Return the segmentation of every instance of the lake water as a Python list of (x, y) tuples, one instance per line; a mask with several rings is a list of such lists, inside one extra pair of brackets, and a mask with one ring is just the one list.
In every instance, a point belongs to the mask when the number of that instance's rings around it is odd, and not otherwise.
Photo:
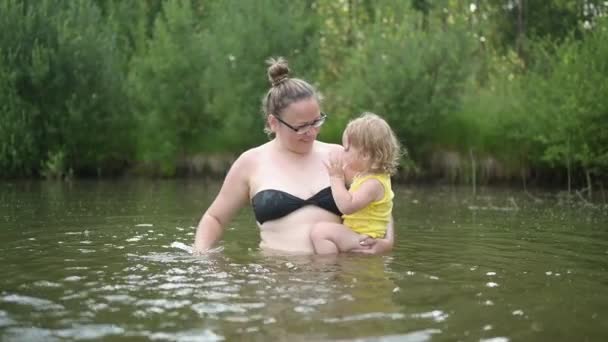
[(535, 193), (537, 201), (516, 189), (482, 189), (474, 199), (469, 188), (397, 186), (395, 199), (396, 249), (387, 256), (342, 255), (335, 257), (269, 255), (258, 250), (259, 238), (251, 210), (243, 210), (226, 231), (222, 251), (206, 257), (192, 257), (180, 247), (192, 244), (195, 224), (219, 188), (219, 183), (199, 180), (139, 181), (0, 182), (0, 341), (46, 341), (81, 340), (128, 341), (138, 340), (187, 341), (246, 340), (266, 341), (357, 340), (368, 341), (608, 341), (608, 211), (605, 205), (589, 206), (579, 202), (570, 203), (550, 193)]

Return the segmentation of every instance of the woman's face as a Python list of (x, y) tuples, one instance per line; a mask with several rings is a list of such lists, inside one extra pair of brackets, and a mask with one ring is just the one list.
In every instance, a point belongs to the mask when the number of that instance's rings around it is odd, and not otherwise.
[(310, 151), (319, 132), (320, 127), (314, 127), (322, 117), (318, 103), (315, 98), (311, 98), (295, 102), (285, 108), (278, 118), (269, 114), (269, 124), (272, 130), (276, 135), (277, 139), (282, 143), (290, 150), (297, 153), (306, 153)]

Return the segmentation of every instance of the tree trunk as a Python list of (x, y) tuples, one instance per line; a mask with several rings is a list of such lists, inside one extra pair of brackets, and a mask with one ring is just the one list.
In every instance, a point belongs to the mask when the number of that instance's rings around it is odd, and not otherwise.
[(568, 138), (567, 149), (567, 154), (566, 158), (567, 168), (567, 182), (568, 194), (571, 195), (571, 169), (571, 160), (570, 145), (570, 141)]
[(471, 161), (471, 168), (472, 186), (472, 190), (473, 196), (476, 196), (476, 165), (475, 158), (473, 152), (473, 148), (469, 149), (469, 153)]
[(589, 170), (587, 169), (585, 169), (585, 173), (587, 182), (588, 190), (588, 196), (589, 200), (592, 200), (592, 185), (591, 174)]
[(570, 158), (568, 155), (567, 160), (567, 184), (568, 194), (571, 194), (571, 171)]
[(347, 10), (348, 12), (348, 25), (347, 30), (346, 45), (350, 47), (354, 45), (354, 20), (355, 22), (354, 15), (354, 5), (353, 0), (348, 0), (347, 4), (348, 8)]
[(518, 0), (517, 3), (518, 16), (517, 17), (517, 31), (516, 46), (518, 55), (525, 61), (523, 45), (525, 37), (525, 0)]
[(521, 167), (521, 174), (523, 186), (524, 192), (527, 192), (527, 184), (526, 171), (524, 167)]
[(425, 11), (423, 14), (422, 21), (422, 30), (425, 32), (427, 32), (429, 27), (428, 14), (429, 13)]

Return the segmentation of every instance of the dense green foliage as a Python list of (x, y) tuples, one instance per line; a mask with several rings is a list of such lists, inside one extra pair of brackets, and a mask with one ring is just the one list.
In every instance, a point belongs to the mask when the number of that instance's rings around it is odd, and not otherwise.
[(0, 116), (0, 177), (35, 176), (54, 177), (119, 174), (135, 168), (153, 174), (174, 175), (185, 161), (201, 155), (233, 154), (265, 141), (260, 102), (268, 87), (265, 58), (285, 55), (296, 75), (312, 82), (325, 94), (324, 109), (330, 116), (320, 139), (337, 142), (346, 121), (364, 111), (373, 111), (387, 118), (410, 153), (406, 169), (419, 177), (441, 177), (453, 181), (530, 180), (591, 187), (608, 175), (608, 4), (599, 0), (554, 0), (546, 2), (493, 0), (457, 1), (285, 0), (236, 1), (184, 0), (111, 1), (7, 0), (0, 2)]
[(0, 166), (2, 175), (28, 175), (43, 173), (53, 176), (60, 176), (71, 169), (81, 172), (100, 172), (105, 168), (112, 168), (119, 160), (130, 158), (133, 154), (128, 132), (131, 125), (127, 99), (124, 95), (125, 79), (124, 56), (113, 41), (113, 34), (97, 7), (86, 1), (63, 2), (47, 0), (34, 3), (36, 7), (28, 6), (26, 2), (7, 0), (0, 3), (0, 59), (1, 109), (0, 116)]

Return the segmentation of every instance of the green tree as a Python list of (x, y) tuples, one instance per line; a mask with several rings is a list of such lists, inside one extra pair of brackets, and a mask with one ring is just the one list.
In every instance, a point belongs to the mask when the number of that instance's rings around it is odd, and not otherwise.
[[(4, 96), (10, 97), (3, 109), (4, 130), (11, 133), (2, 136), (4, 151), (2, 163), (9, 166), (1, 171), (4, 175), (18, 175), (20, 170), (26, 174), (37, 174), (45, 167), (47, 159), (55, 159), (60, 155), (66, 170), (58, 170), (59, 174), (71, 169), (84, 173), (103, 173), (106, 165), (116, 165), (129, 158), (129, 116), (124, 114), (125, 99), (122, 94), (124, 67), (122, 56), (113, 43), (112, 36), (95, 5), (87, 1), (64, 2), (49, 0), (32, 3), (13, 0), (0, 2), (0, 31), (12, 33), (0, 35), (3, 85), (7, 91)], [(24, 146), (14, 145), (19, 143), (13, 136), (23, 137)]]
[(337, 104), (348, 111), (340, 111), (348, 116), (355, 115), (363, 110), (370, 110), (386, 117), (397, 133), (406, 143), (414, 142), (409, 148), (415, 158), (419, 159), (433, 144), (432, 137), (439, 124), (460, 107), (461, 99), (472, 70), (474, 40), (455, 24), (449, 31), (438, 30), (420, 31), (410, 25), (408, 20), (404, 19), (398, 26), (387, 29), (382, 22), (371, 25), (365, 32), (366, 39), (359, 44), (357, 51), (347, 62), (345, 68), (349, 72), (344, 74), (337, 97), (343, 101)]
[(129, 93), (137, 119), (138, 156), (142, 161), (158, 165), (162, 174), (171, 175), (175, 172), (176, 161), (196, 145), (196, 141), (217, 125), (215, 116), (206, 109), (209, 98), (205, 97), (208, 87), (204, 80), (205, 67), (209, 57), (190, 3), (185, 1), (173, 1), (164, 3), (162, 15), (156, 19), (152, 36), (142, 51), (137, 51), (131, 62), (129, 77)]

